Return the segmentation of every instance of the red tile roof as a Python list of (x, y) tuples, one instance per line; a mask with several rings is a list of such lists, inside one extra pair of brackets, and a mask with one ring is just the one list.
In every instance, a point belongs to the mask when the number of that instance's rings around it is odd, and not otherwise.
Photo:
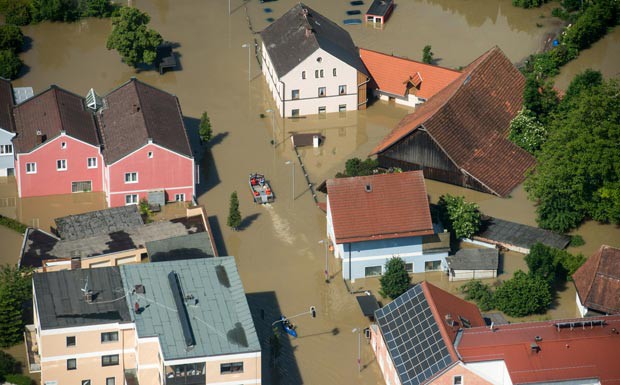
[(378, 89), (381, 91), (400, 96), (404, 96), (407, 91), (407, 83), (417, 77), (421, 78), (420, 86), (416, 94), (419, 97), (428, 99), (459, 77), (460, 72), (442, 67), (427, 64), (403, 58), (374, 51), (360, 48), (359, 52), (362, 60)]
[[(432, 311), (441, 333), (452, 356), (456, 361), (458, 356), (454, 348), (454, 343), (456, 339), (458, 330), (465, 327), (462, 322), (469, 322), (470, 327), (477, 327), (484, 326), (485, 322), (477, 306), (439, 288), (425, 281), (421, 283), (426, 298)], [(452, 326), (448, 323), (452, 319)]]
[(13, 111), (15, 128), (17, 135), (13, 141), (17, 152), (25, 153), (31, 151), (38, 145), (37, 138), (37, 130), (49, 140), (59, 135), (64, 130), (67, 135), (96, 146), (100, 144), (93, 115), (86, 107), (82, 97), (52, 85), (48, 90), (41, 93), (15, 107)]
[(601, 312), (611, 314), (620, 313), (620, 249), (604, 245), (600, 249), (585, 262), (573, 275), (573, 280), (582, 304), (588, 308)]
[[(513, 383), (517, 384), (597, 378), (603, 384), (620, 384), (620, 367), (618, 357), (618, 349), (620, 345), (620, 316), (598, 317), (564, 321), (551, 321), (524, 323), (496, 326), (492, 332), (489, 328), (475, 328), (463, 330), (457, 349), (464, 363), (498, 360), (504, 360)], [(604, 320), (606, 326), (578, 326), (558, 329), (555, 325), (560, 322), (588, 322), (593, 320)], [(543, 339), (536, 343), (540, 349), (537, 353), (531, 349), (531, 344), (535, 342), (535, 335)]]
[[(332, 179), (327, 181), (328, 199), (337, 244), (370, 240), (389, 239), (434, 234), (433, 229), (426, 189), (423, 175), (421, 171)], [(365, 191), (367, 186), (371, 188), (370, 192)]]
[(525, 81), (523, 76), (512, 64), (498, 47), (494, 47), (466, 67), (458, 78), (423, 104), (413, 113), (405, 117), (373, 150), (372, 154), (382, 153), (417, 129), (425, 129), (457, 166), (486, 186), (491, 191), (500, 196), (505, 196), (524, 180), (524, 173), (536, 164), (534, 157), (507, 139), (510, 122), (522, 107), (522, 94)]

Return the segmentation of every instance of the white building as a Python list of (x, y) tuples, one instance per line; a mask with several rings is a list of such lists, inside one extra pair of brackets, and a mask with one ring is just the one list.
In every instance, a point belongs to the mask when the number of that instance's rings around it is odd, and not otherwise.
[(368, 73), (349, 34), (336, 24), (303, 4), (299, 3), (261, 32), (263, 73), (281, 116), (288, 117), (365, 109), (367, 100), (366, 91), (368, 80)]
[(0, 77), (0, 177), (14, 176), (15, 166), (14, 150), (12, 141), (15, 135), (11, 114), (14, 106), (34, 96), (32, 87), (19, 87), (13, 88), (10, 81)]

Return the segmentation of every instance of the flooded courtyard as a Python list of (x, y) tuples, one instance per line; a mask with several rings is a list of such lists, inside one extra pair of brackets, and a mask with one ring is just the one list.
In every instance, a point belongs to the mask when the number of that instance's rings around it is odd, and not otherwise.
[[(71, 24), (47, 23), (22, 28), (31, 41), (29, 49), (21, 55), (28, 69), (22, 77), (14, 82), (16, 86), (32, 86), (37, 94), (53, 83), (84, 96), (91, 88), (104, 95), (133, 76), (178, 96), (190, 130), (205, 109), (209, 113), (215, 134), (201, 163), (201, 179), (197, 191), (198, 202), (206, 208), (220, 254), (235, 256), (251, 307), (291, 315), (306, 311), (311, 306), (317, 306), (318, 318), (297, 318), (300, 337), (282, 352), (278, 371), (263, 373), (265, 384), (377, 384), (382, 378), (369, 346), (363, 343), (361, 374), (357, 368), (357, 336), (351, 331), (369, 324), (340, 278), (340, 268), (332, 256), (327, 260), (331, 283), (324, 283), (325, 253), (321, 240), (325, 239), (325, 214), (317, 209), (288, 137), (291, 132), (318, 132), (326, 137), (324, 147), (299, 149), (311, 183), (318, 184), (343, 169), (345, 160), (354, 156), (365, 157), (376, 143), (410, 110), (377, 101), (368, 110), (295, 120), (274, 118), (265, 111), (274, 107), (254, 56), (248, 61), (248, 52), (242, 45), (259, 38), (248, 29), (248, 19), (256, 32), (268, 25), (267, 17), (277, 18), (297, 2), (290, 0), (265, 3), (232, 1), (230, 17), (226, 1), (132, 0), (133, 5), (151, 14), (152, 25), (166, 40), (177, 43), (182, 70), (160, 74), (155, 71), (136, 72), (122, 63), (116, 52), (104, 48), (110, 28), (110, 20), (90, 19)], [(392, 18), (382, 31), (365, 25), (347, 27), (357, 45), (420, 60), (423, 46), (431, 44), (439, 65), (450, 67), (464, 66), (494, 45), (499, 45), (514, 63), (540, 48), (546, 34), (557, 29), (558, 21), (550, 17), (551, 5), (535, 10), (517, 9), (507, 0), (420, 0), (399, 3)], [(0, 214), (16, 218), (28, 225), (48, 230), (55, 217), (104, 208), (106, 202), (102, 194), (86, 193), (54, 197), (17, 199), (14, 181), (7, 177), (0, 184), (0, 198), (6, 198), (6, 205), (0, 205)], [(535, 209), (520, 186), (507, 200), (434, 181), (427, 181), (428, 193), (434, 203), (444, 193), (463, 195), (479, 204), (483, 213), (535, 226)], [(589, 255), (603, 243), (620, 246), (620, 228), (588, 222), (577, 230), (587, 243), (576, 251)], [(273, 205), (253, 205), (246, 181), (250, 172), (262, 172), (269, 178), (277, 197)], [(20, 235), (0, 226), (0, 263), (16, 263), (22, 240)], [(347, 17), (345, 11), (352, 8), (347, 1), (307, 0), (307, 4), (338, 23)], [(229, 195), (238, 190), (243, 221), (240, 232), (226, 228)], [(552, 317), (569, 315), (574, 308), (574, 289), (570, 285), (560, 298), (566, 312), (549, 313)], [(508, 252), (504, 257), (506, 275), (524, 267), (522, 255)], [(455, 293), (456, 289), (440, 272), (413, 277), (416, 282), (425, 278)], [(266, 328), (273, 320), (265, 318), (257, 323), (257, 328)], [(355, 283), (371, 287), (373, 283), (362, 280)], [(252, 78), (248, 83), (248, 64)]]

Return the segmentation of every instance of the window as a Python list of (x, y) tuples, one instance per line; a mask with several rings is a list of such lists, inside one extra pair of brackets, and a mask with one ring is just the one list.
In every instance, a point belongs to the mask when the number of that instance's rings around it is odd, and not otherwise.
[(325, 114), (326, 112), (326, 108), (325, 106), (322, 106), (318, 107), (318, 113), (321, 114)]
[(302, 71), (302, 79), (304, 79), (305, 81), (306, 77), (306, 71)]
[(326, 88), (324, 87), (319, 87), (318, 90), (318, 96), (321, 97), (322, 97), (326, 96)]
[(62, 160), (57, 160), (57, 170), (59, 171), (63, 171), (67, 170), (67, 163), (66, 159), (60, 159)]
[(37, 171), (37, 164), (33, 162), (34, 163), (26, 163), (26, 173), (29, 174), (35, 174)]
[(425, 264), (425, 271), (433, 271), (440, 270), (441, 268), (441, 261), (439, 260), (437, 261), (426, 261)]
[(112, 366), (119, 365), (119, 355), (117, 354), (113, 355), (106, 355), (102, 356), (102, 366)]
[(113, 342), (118, 341), (118, 332), (103, 332), (105, 333), (101, 333), (101, 342), (104, 343), (109, 342)]
[(0, 155), (7, 154), (12, 154), (13, 152), (13, 146), (10, 144), (6, 144), (8, 145), (0, 145)]
[(153, 158), (153, 152), (151, 151), (149, 151), (147, 155), (149, 159), (150, 158)]
[(317, 57), (316, 61), (320, 63), (322, 62), (322, 57)]
[(93, 168), (97, 168), (97, 158), (95, 157), (91, 157), (87, 158), (87, 167), (92, 169)]
[(67, 359), (67, 363), (66, 361), (67, 366), (67, 370), (76, 370), (77, 368), (77, 360), (74, 358), (70, 359)]
[(320, 73), (320, 78), (323, 78), (324, 76), (324, 72), (321, 68)]
[(81, 384), (84, 385), (91, 385), (91, 380), (89, 379), (85, 380), (82, 380)]
[(319, 70), (315, 70), (315, 78), (318, 78), (319, 76)]
[(68, 347), (75, 346), (76, 344), (76, 337), (74, 336), (67, 336), (66, 339), (66, 346)]
[(125, 204), (127, 205), (138, 204), (138, 195), (136, 194), (129, 194), (125, 196)]
[(366, 277), (375, 276), (381, 275), (382, 271), (382, 267), (380, 265), (378, 266), (369, 266), (365, 267), (365, 275)]
[(463, 384), (463, 380), (462, 376), (458, 375), (453, 377), (453, 385), (461, 385)]
[(61, 142), (61, 149), (66, 149), (67, 145), (67, 143), (65, 142)]
[(299, 90), (297, 89), (293, 90), (292, 91), (292, 99), (299, 99)]
[(81, 181), (77, 182), (72, 182), (72, 193), (87, 192), (93, 191), (92, 190), (92, 182), (90, 181)]
[(346, 90), (346, 85), (340, 85), (338, 89), (339, 89), (339, 95), (345, 95), (347, 91)]
[(115, 377), (109, 377), (107, 378), (106, 379), (106, 385), (115, 385)]
[(136, 172), (128, 172), (130, 173), (125, 173), (125, 183), (137, 183), (138, 181), (138, 173)]
[(337, 69), (335, 68), (333, 68), (333, 75), (334, 77), (337, 76)]
[(298, 117), (299, 115), (299, 109), (293, 109), (291, 112), (292, 117)]
[(341, 104), (343, 105), (339, 105), (339, 112), (346, 112), (346, 104)]
[(413, 273), (413, 263), (405, 263), (405, 268), (408, 273)]
[(175, 194), (175, 201), (180, 202), (186, 201), (185, 200), (185, 194), (183, 193), (179, 194)]
[(225, 363), (220, 365), (220, 370), (221, 374), (242, 373), (243, 373), (243, 362), (236, 362), (232, 363)]

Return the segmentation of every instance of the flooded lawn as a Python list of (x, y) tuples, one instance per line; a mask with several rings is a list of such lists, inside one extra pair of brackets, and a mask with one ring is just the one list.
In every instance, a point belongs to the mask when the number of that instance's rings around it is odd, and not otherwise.
[[(15, 82), (15, 86), (31, 86), (39, 93), (53, 83), (84, 96), (92, 88), (104, 95), (133, 76), (177, 95), (187, 121), (194, 124), (204, 110), (209, 112), (215, 135), (201, 164), (201, 182), (198, 188), (198, 202), (206, 207), (220, 255), (234, 255), (247, 293), (252, 307), (281, 312), (289, 316), (307, 311), (312, 304), (318, 308), (318, 318), (301, 317), (296, 320), (300, 337), (283, 350), (277, 375), (265, 369), (263, 378), (265, 384), (378, 384), (382, 379), (369, 346), (363, 341), (362, 362), (365, 368), (357, 374), (357, 337), (351, 329), (368, 326), (366, 320), (341, 280), (339, 263), (329, 257), (330, 284), (324, 282), (325, 248), (319, 241), (325, 238), (325, 216), (315, 205), (289, 140), (290, 132), (317, 132), (327, 137), (323, 147), (299, 149), (311, 182), (317, 184), (344, 168), (344, 161), (352, 156), (365, 157), (372, 148), (409, 110), (377, 101), (366, 111), (293, 120), (275, 118), (265, 111), (274, 107), (254, 56), (250, 60), (252, 81), (248, 82), (248, 51), (241, 45), (258, 38), (248, 30), (248, 19), (256, 32), (268, 25), (267, 17), (277, 18), (297, 1), (287, 0), (267, 3), (232, 1), (232, 14), (229, 18), (227, 2), (152, 0), (134, 0), (132, 4), (152, 15), (152, 25), (166, 40), (177, 43), (182, 69), (161, 75), (154, 71), (136, 72), (121, 63), (116, 52), (104, 48), (110, 28), (110, 20), (89, 19), (72, 24), (44, 23), (24, 28), (24, 34), (32, 39), (32, 47), (21, 56), (28, 68), (27, 74)], [(510, 6), (510, 0), (431, 0), (399, 2), (393, 17), (382, 31), (364, 25), (347, 27), (358, 46), (420, 59), (423, 46), (431, 43), (439, 64), (450, 67), (464, 66), (491, 47), (498, 44), (515, 63), (540, 47), (545, 34), (557, 28), (557, 22), (548, 17), (552, 4), (536, 10), (523, 10)], [(103, 194), (90, 193), (56, 197), (15, 200), (15, 190), (0, 184), (0, 195), (14, 197), (14, 206), (0, 208), (27, 224), (48, 229), (54, 217), (104, 208)], [(536, 212), (520, 187), (507, 200), (428, 180), (428, 191), (434, 201), (443, 193), (461, 194), (478, 203), (486, 214), (533, 225)], [(263, 172), (273, 187), (277, 201), (265, 206), (252, 204), (247, 178), (250, 172)], [(578, 231), (595, 250), (600, 242), (620, 242), (620, 229), (585, 226)], [(349, 1), (312, 0), (306, 3), (338, 23), (346, 17)], [(226, 228), (230, 193), (239, 193), (241, 212), (244, 218), (240, 232)], [(21, 237), (0, 228), (3, 250), (19, 250)], [(505, 257), (507, 273), (524, 264), (522, 256), (509, 254)], [(413, 278), (442, 283), (440, 272)], [(273, 319), (257, 319), (258, 329), (269, 327)], [(12, 257), (1, 254), (8, 263)], [(264, 13), (267, 6), (274, 12)]]

